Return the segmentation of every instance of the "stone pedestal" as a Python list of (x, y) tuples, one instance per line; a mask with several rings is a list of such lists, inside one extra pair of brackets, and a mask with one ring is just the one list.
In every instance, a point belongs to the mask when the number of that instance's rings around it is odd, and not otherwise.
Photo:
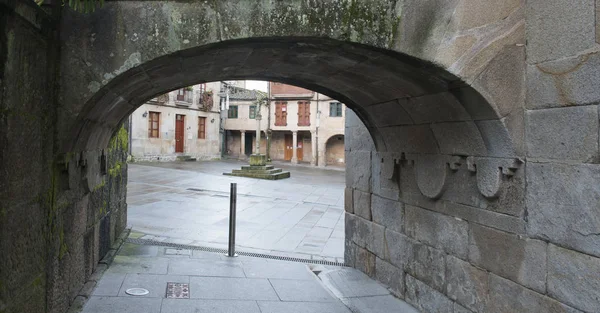
[(266, 156), (261, 154), (252, 154), (251, 156), (250, 154), (249, 164), (252, 166), (265, 166), (266, 164)]

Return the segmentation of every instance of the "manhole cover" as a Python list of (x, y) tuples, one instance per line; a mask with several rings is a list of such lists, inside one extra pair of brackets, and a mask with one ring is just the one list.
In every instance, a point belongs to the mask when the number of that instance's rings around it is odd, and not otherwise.
[(167, 282), (166, 298), (173, 298), (180, 299), (189, 298), (189, 284), (187, 283), (183, 283)]
[(147, 289), (141, 288), (132, 288), (128, 289), (124, 292), (130, 295), (137, 296), (141, 296), (149, 294), (149, 292)]

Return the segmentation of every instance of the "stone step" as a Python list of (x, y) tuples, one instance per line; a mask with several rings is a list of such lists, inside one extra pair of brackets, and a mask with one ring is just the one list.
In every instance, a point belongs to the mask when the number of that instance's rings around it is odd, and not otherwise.
[(274, 166), (272, 165), (267, 165), (263, 166), (242, 166), (241, 169), (244, 170), (254, 171), (265, 170), (269, 170), (274, 169)]
[(185, 155), (181, 155), (176, 157), (178, 161), (196, 161), (196, 158), (190, 157), (192, 156)]
[(251, 170), (243, 170), (245, 169), (239, 170), (232, 170), (233, 173), (242, 173), (244, 172), (262, 174), (273, 174), (278, 173), (283, 171), (282, 169), (276, 168), (272, 168), (274, 169), (262, 170), (255, 169)]
[(265, 174), (253, 172), (247, 172), (249, 171), (243, 172), (243, 171), (239, 173), (223, 173), (224, 175), (231, 176), (243, 177), (254, 178), (272, 180), (277, 180), (287, 178), (291, 177), (290, 176), (290, 172), (281, 172), (270, 174)]

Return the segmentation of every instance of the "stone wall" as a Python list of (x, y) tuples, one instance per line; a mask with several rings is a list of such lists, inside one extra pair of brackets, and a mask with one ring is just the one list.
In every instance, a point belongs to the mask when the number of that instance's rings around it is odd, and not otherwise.
[[(0, 5), (0, 254), (0, 313), (41, 312), (64, 312), (96, 267), (97, 263), (109, 250), (116, 237), (126, 227), (126, 169), (127, 133), (121, 128), (111, 140), (109, 147), (103, 151), (72, 154), (57, 154), (56, 111), (61, 103), (56, 99), (57, 89), (56, 84), (58, 57), (56, 28), (48, 14), (32, 2), (18, 1), (2, 1)], [(89, 180), (91, 173), (99, 180)]]
[(389, 286), (393, 293), (423, 312), (553, 312), (600, 312), (600, 244), (599, 227), (600, 169), (597, 164), (597, 105), (583, 105), (574, 107), (532, 110), (528, 112), (528, 157), (521, 159), (495, 159), (455, 156), (418, 155), (390, 152), (378, 152), (367, 129), (351, 110), (347, 110), (346, 137), (346, 158), (347, 162), (345, 200), (346, 245), (345, 258), (347, 263)]

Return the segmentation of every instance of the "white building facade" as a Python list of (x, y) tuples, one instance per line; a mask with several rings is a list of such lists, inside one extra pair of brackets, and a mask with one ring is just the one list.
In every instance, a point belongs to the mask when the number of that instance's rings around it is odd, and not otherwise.
[(172, 91), (151, 100), (139, 107), (130, 117), (131, 133), (130, 152), (135, 161), (172, 161), (178, 159), (194, 159), (201, 160), (216, 159), (221, 157), (221, 146), (219, 106), (218, 94), (220, 82), (196, 85)]

